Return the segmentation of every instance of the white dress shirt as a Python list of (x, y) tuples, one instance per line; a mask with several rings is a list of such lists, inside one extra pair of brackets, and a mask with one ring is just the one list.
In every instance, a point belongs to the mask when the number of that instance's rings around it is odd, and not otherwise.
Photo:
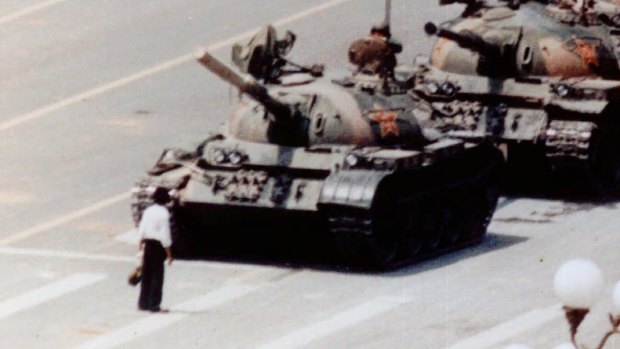
[(170, 223), (170, 214), (165, 206), (154, 204), (144, 211), (138, 229), (140, 241), (144, 239), (153, 239), (159, 241), (165, 249), (170, 247), (172, 242), (171, 240)]

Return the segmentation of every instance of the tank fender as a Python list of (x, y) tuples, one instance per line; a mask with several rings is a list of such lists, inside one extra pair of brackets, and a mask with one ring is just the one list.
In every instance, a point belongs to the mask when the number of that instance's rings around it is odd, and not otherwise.
[(328, 176), (325, 180), (319, 200), (319, 205), (331, 205), (350, 206), (365, 209), (370, 209), (379, 184), (392, 173), (389, 171), (339, 171)]

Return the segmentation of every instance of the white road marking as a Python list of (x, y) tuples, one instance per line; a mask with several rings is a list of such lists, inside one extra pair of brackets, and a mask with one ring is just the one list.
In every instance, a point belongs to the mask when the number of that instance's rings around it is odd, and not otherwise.
[(112, 348), (128, 342), (142, 337), (178, 322), (188, 317), (193, 313), (199, 313), (231, 301), (247, 294), (257, 289), (257, 287), (250, 287), (235, 285), (228, 285), (215, 290), (203, 296), (190, 300), (172, 308), (168, 314), (159, 314), (151, 315), (112, 332), (85, 343), (74, 348), (77, 349), (101, 349)]
[(128, 84), (134, 81), (139, 80), (159, 72), (170, 69), (191, 60), (193, 56), (188, 54), (176, 58), (146, 69), (118, 80), (110, 82), (90, 90), (38, 109), (23, 115), (4, 122), (0, 123), (0, 131), (4, 131), (48, 115), (63, 108), (102, 94), (114, 89)]
[(401, 300), (382, 298), (377, 298), (373, 300), (342, 312), (332, 317), (298, 330), (294, 332), (257, 347), (259, 349), (288, 349), (297, 348), (308, 344), (316, 340), (320, 339), (344, 329), (350, 327), (394, 308), (402, 304), (406, 300)]
[(11, 14), (0, 17), (0, 25), (15, 20), (33, 13), (44, 9), (60, 3), (67, 1), (68, 0), (50, 0), (44, 1), (39, 3), (22, 9), (15, 12)]
[(547, 322), (563, 316), (560, 304), (546, 308), (533, 310), (476, 335), (452, 345), (447, 349), (485, 349), (490, 348), (510, 339), (523, 332), (537, 328)]
[[(281, 19), (274, 22), (273, 25), (277, 27), (288, 24), (323, 11), (341, 4), (351, 1), (352, 0), (331, 0), (333, 1), (328, 1), (320, 5), (313, 7), (307, 9), (296, 14)], [(249, 36), (254, 35), (259, 28), (253, 30)]]
[(171, 312), (199, 313), (239, 297), (252, 292), (259, 288), (255, 286), (230, 284), (210, 292), (204, 296), (198, 297), (180, 304), (171, 308)]
[(90, 254), (79, 252), (75, 252), (51, 250), (29, 248), (9, 247), (0, 247), (0, 254), (5, 255), (27, 256), (38, 257), (46, 257), (67, 259), (84, 260), (95, 261), (132, 263), (136, 262), (135, 256), (119, 256), (99, 254)]
[(0, 320), (16, 313), (41, 304), (63, 295), (103, 280), (106, 276), (102, 274), (98, 274), (78, 273), (52, 283), (42, 287), (22, 294), (16, 297), (0, 302)]
[(74, 347), (74, 349), (98, 349), (111, 348), (141, 337), (181, 321), (190, 315), (180, 313), (178, 314), (154, 314), (130, 324), (120, 329), (103, 336), (90, 341), (78, 346)]
[(21, 232), (15, 233), (3, 238), (0, 238), (0, 247), (43, 232), (54, 228), (85, 216), (92, 213), (128, 199), (130, 194), (126, 192), (98, 202), (92, 205), (65, 215), (44, 223), (35, 226)]
[[(23, 124), (43, 117), (63, 108), (100, 95), (133, 82), (173, 68), (190, 61), (194, 59), (194, 54), (186, 54), (167, 61), (115, 81), (110, 82), (82, 93), (73, 96), (4, 122), (0, 123), (0, 131), (5, 131)], [(298, 13), (281, 19), (274, 22), (274, 26), (281, 26), (312, 15), (351, 0), (333, 0)], [(247, 31), (243, 33), (208, 46), (206, 49), (210, 51), (214, 51), (219, 49), (249, 38), (257, 32), (261, 28), (259, 27)]]
[[(136, 264), (136, 256), (126, 256), (97, 254), (93, 254), (78, 252), (63, 251), (13, 247), (0, 247), (0, 255), (9, 255), (26, 256), (83, 260), (96, 261), (129, 263)], [(172, 265), (173, 266), (219, 270), (252, 271), (282, 270), (280, 268), (267, 266), (218, 262), (208, 261), (193, 261), (175, 260)]]

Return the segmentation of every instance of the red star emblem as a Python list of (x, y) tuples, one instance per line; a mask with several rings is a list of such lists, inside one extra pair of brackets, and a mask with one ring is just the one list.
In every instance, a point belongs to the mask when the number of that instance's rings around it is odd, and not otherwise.
[(596, 46), (593, 44), (588, 44), (583, 40), (579, 39), (575, 39), (575, 45), (574, 52), (581, 57), (584, 63), (588, 66), (592, 65), (597, 66), (599, 65), (599, 61), (598, 56), (596, 53)]
[(370, 112), (373, 113), (368, 117), (379, 124), (381, 132), (381, 137), (384, 138), (390, 133), (398, 137), (399, 135), (399, 129), (396, 122), (398, 118), (398, 114), (393, 111), (386, 111), (379, 105), (376, 102), (373, 107), (375, 111)]

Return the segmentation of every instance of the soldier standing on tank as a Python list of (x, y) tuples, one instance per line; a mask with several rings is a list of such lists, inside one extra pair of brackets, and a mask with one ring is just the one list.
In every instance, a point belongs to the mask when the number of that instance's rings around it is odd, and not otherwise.
[(390, 49), (390, 58), (393, 59), (393, 66), (395, 67), (397, 63), (396, 55), (402, 52), (402, 44), (397, 40), (392, 37), (389, 25), (385, 22), (380, 24), (374, 24), (371, 29), (370, 35), (379, 39), (383, 41), (387, 44)]
[(171, 245), (170, 214), (165, 205), (170, 201), (170, 197), (166, 189), (161, 188), (157, 188), (153, 195), (154, 203), (144, 211), (138, 229), (140, 241), (140, 250), (144, 251), (142, 271), (141, 290), (138, 304), (138, 308), (142, 310), (156, 312), (165, 311), (160, 308), (164, 278), (164, 262), (167, 258), (169, 264), (172, 263)]
[(353, 42), (349, 49), (349, 58), (350, 62), (358, 67), (357, 73), (373, 75), (379, 75), (382, 77), (392, 78), (394, 75), (394, 69), (397, 63), (396, 55), (402, 51), (402, 45), (392, 39), (389, 27), (386, 23), (373, 25), (368, 36), (357, 40)]

